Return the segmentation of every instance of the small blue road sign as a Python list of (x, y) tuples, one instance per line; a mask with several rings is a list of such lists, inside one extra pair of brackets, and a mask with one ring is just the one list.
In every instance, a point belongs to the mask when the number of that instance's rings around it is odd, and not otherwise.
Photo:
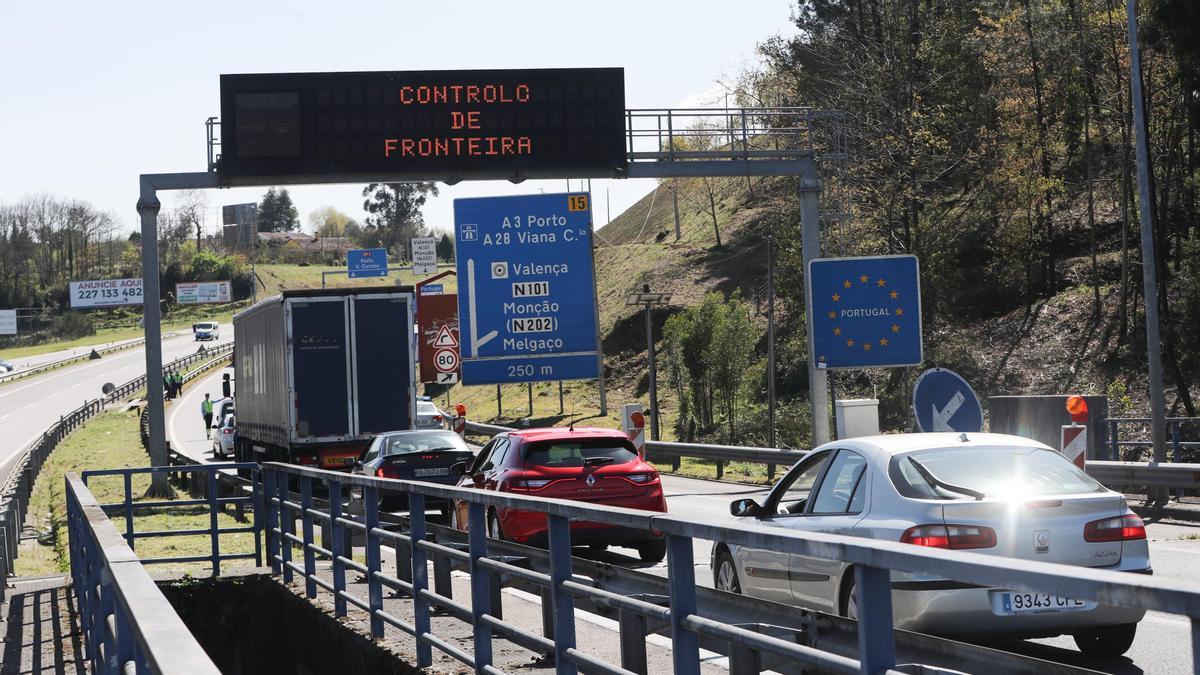
[(444, 284), (427, 284), (419, 287), (421, 295), (441, 295), (444, 291)]
[(371, 249), (356, 249), (347, 251), (347, 265), (349, 278), (380, 277), (387, 276), (388, 272), (387, 252), (385, 248), (375, 248)]
[(589, 193), (566, 193), (506, 197), (458, 199), (454, 200), (459, 314), (463, 382), (470, 385), (597, 378), (599, 365)]
[(817, 367), (830, 369), (904, 366), (919, 365), (922, 360), (922, 330), (918, 260), (915, 255), (813, 259), (810, 263), (810, 305), (813, 316), (809, 317), (810, 338)]
[(980, 432), (983, 426), (983, 415), (980, 401), (970, 386), (959, 374), (946, 369), (934, 368), (924, 372), (918, 379), (914, 387), (913, 398), (914, 413), (919, 429), (925, 432)]

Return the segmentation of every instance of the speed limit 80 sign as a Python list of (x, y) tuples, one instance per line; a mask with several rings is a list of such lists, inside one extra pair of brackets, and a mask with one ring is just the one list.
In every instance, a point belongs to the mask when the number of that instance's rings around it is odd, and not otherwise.
[(438, 350), (435, 354), (434, 361), (436, 369), (440, 372), (445, 373), (455, 372), (459, 367), (459, 355), (456, 349), (450, 348), (444, 348)]

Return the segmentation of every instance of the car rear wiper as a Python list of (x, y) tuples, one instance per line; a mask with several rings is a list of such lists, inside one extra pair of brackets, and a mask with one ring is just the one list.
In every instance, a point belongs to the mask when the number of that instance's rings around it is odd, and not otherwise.
[(611, 464), (616, 460), (612, 457), (606, 456), (597, 456), (595, 457), (591, 457), (585, 458), (585, 464), (590, 466)]
[(948, 483), (939, 479), (935, 476), (925, 467), (913, 457), (909, 456), (907, 459), (928, 483), (933, 486), (942, 488), (948, 491), (970, 496), (977, 500), (981, 500), (986, 496), (982, 492), (969, 488)]

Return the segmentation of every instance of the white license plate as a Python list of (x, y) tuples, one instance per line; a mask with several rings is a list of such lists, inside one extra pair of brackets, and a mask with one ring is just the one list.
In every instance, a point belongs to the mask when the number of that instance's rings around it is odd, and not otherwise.
[(443, 467), (441, 468), (419, 468), (414, 470), (414, 477), (442, 476), (449, 475), (449, 467)]
[(992, 603), (994, 613), (998, 615), (1014, 615), (1059, 612), (1084, 611), (1095, 608), (1096, 603), (1043, 593), (1015, 592), (1005, 592), (992, 592)]

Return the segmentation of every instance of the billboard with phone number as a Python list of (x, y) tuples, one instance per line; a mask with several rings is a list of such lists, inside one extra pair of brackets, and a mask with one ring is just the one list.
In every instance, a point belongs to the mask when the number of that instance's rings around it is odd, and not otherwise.
[(218, 281), (216, 282), (193, 282), (176, 284), (176, 299), (179, 304), (222, 303), (232, 302), (231, 285), (230, 281)]
[(81, 281), (73, 281), (69, 283), (71, 307), (76, 309), (133, 305), (141, 305), (143, 301), (142, 279), (138, 278), (127, 279), (116, 279)]

